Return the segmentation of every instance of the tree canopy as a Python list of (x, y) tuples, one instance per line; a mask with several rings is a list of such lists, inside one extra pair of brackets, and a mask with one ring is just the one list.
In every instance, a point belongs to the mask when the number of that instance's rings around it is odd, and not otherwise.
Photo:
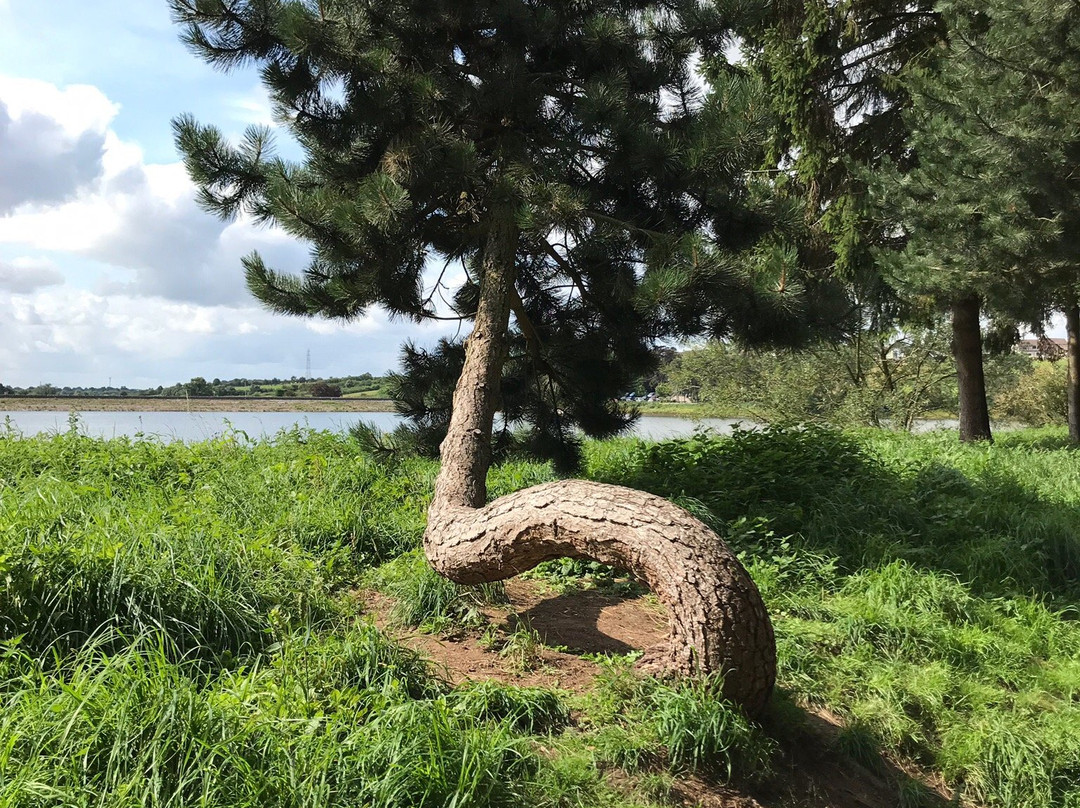
[(1017, 322), (1040, 332), (1054, 311), (1075, 306), (1077, 256), (1078, 188), (1074, 170), (1080, 151), (1074, 108), (1078, 88), (1078, 15), (1075, 4), (1053, 0), (954, 2), (940, 7), (950, 35), (931, 69), (911, 70), (902, 78), (913, 102), (906, 116), (910, 128), (908, 164), (883, 171), (878, 179), (884, 208), (894, 216), (886, 225), (902, 235), (906, 248), (902, 254), (882, 258), (909, 295), (925, 295), (974, 310), (966, 318), (975, 325), (979, 310), (997, 323), (993, 336), (1009, 341), (1018, 336)]
[[(801, 282), (784, 238), (762, 238), (791, 215), (747, 168), (759, 162), (768, 112), (761, 83), (723, 56), (748, 11), (738, 3), (490, 0), (486, 2), (417, 2), (173, 0), (173, 10), (192, 49), (217, 67), (257, 63), (280, 123), (298, 141), (306, 157), (294, 163), (277, 156), (272, 131), (253, 126), (238, 145), (186, 115), (175, 121), (177, 141), (206, 208), (223, 217), (243, 215), (279, 226), (312, 245), (311, 264), (299, 275), (266, 266), (257, 254), (244, 259), (248, 285), (261, 301), (282, 313), (349, 319), (378, 304), (395, 316), (417, 319), (474, 317), (482, 274), (480, 252), (496, 210), (505, 210), (519, 232), (503, 412), (532, 425), (531, 448), (572, 465), (576, 452), (574, 425), (597, 437), (624, 429), (630, 417), (611, 403), (656, 363), (651, 348), (658, 339), (699, 335), (793, 342), (805, 337), (811, 321), (837, 316), (812, 304), (830, 300), (828, 287)], [(437, 440), (446, 428), (450, 391), (464, 355), (453, 339), (433, 350), (407, 349), (397, 392), (405, 410)]]

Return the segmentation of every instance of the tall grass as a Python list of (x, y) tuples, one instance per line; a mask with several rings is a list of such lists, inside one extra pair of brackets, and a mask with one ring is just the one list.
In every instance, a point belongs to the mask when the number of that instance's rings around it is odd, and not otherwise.
[(855, 733), (869, 733), (878, 747), (935, 768), (969, 798), (992, 805), (1035, 807), (1080, 805), (1080, 663), (1080, 627), (1075, 619), (1080, 586), (1080, 479), (1074, 453), (1043, 432), (1012, 436), (998, 446), (962, 446), (949, 434), (916, 437), (877, 432), (839, 433), (827, 430), (778, 428), (721, 439), (703, 434), (681, 441), (600, 447), (590, 460), (595, 477), (640, 486), (682, 501), (717, 528), (740, 553), (766, 598), (777, 632), (781, 685), (797, 698), (844, 715)]
[(2, 690), (12, 695), (0, 721), (0, 736), (8, 740), (0, 752), (0, 805), (401, 806), (508, 806), (518, 804), (538, 766), (527, 744), (503, 723), (479, 724), (452, 708), (444, 697), (410, 698), (392, 669), (366, 667), (370, 677), (348, 672), (333, 688), (318, 687), (280, 666), (203, 680), (172, 659), (157, 638), (145, 638), (107, 656), (86, 645), (57, 669), (45, 669), (29, 656), (10, 649), (4, 661)]
[(100, 630), (111, 628), (132, 636), (157, 628), (180, 650), (235, 655), (276, 642), (275, 632), (331, 619), (342, 611), (335, 599), (367, 565), (395, 555), (418, 541), (430, 484), (430, 466), (404, 467), (391, 476), (332, 435), (286, 433), (274, 444), (249, 444), (240, 435), (191, 446), (127, 440), (99, 441), (72, 432), (35, 440), (0, 439), (0, 581), (0, 638), (22, 636), (24, 647), (77, 646)]
[(410, 551), (384, 564), (365, 575), (365, 583), (393, 597), (395, 601), (391, 617), (399, 625), (417, 627), (437, 633), (465, 628), (478, 628), (487, 622), (481, 610), (484, 605), (507, 602), (503, 582), (473, 586), (458, 585), (437, 574), (419, 551)]
[[(374, 580), (392, 591), (412, 624), (434, 619), (467, 624), (479, 601), (433, 577), (416, 553), (437, 465), (416, 458), (383, 465), (347, 436), (295, 431), (254, 443), (240, 433), (194, 445), (86, 438), (75, 430), (42, 439), (0, 436), (0, 806), (261, 805), (646, 806), (685, 771), (744, 783), (765, 772), (786, 739), (776, 719), (797, 716), (789, 703), (826, 707), (846, 720), (835, 750), (872, 765), (878, 753), (902, 757), (937, 772), (972, 801), (1011, 808), (1080, 807), (1080, 467), (1058, 432), (1035, 431), (1004, 437), (995, 446), (963, 447), (950, 437), (777, 428), (722, 439), (706, 435), (656, 444), (624, 439), (587, 445), (587, 476), (668, 495), (707, 521), (737, 550), (763, 592), (776, 628), (782, 690), (768, 736), (717, 698), (714, 684), (655, 682), (612, 662), (587, 699), (485, 682), (453, 689), (433, 676), (426, 663), (365, 623), (353, 590)], [(550, 466), (518, 462), (491, 470), (492, 497), (552, 478)], [(612, 765), (633, 773), (641, 788), (611, 788), (602, 772)], [(910, 805), (924, 798), (917, 783), (902, 781), (897, 801)]]

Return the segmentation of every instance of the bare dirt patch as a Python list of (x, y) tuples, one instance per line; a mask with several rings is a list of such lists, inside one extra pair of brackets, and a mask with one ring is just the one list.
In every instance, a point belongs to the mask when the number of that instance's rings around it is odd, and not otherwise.
[[(488, 679), (528, 686), (541, 686), (581, 693), (590, 688), (600, 668), (581, 654), (626, 653), (652, 646), (664, 638), (664, 616), (647, 597), (624, 599), (589, 590), (560, 594), (531, 581), (514, 580), (507, 583), (508, 607), (488, 609), (488, 616), (496, 627), (511, 631), (515, 620), (523, 622), (537, 632), (544, 646), (539, 653), (539, 663), (534, 670), (518, 671), (495, 651), (485, 646), (482, 637), (468, 634), (444, 637), (412, 632), (397, 633), (398, 640), (429, 657), (450, 683)], [(370, 592), (365, 598), (379, 625), (388, 627), (391, 602), (385, 595)]]
[(636, 650), (645, 650), (663, 641), (666, 635), (666, 618), (662, 606), (648, 596), (622, 597), (593, 590), (579, 590), (557, 593), (531, 581), (511, 580), (505, 586), (513, 608), (520, 618), (537, 631), (545, 645), (566, 649), (574, 654), (626, 654)]
[[(664, 609), (650, 596), (622, 597), (595, 590), (576, 590), (559, 593), (534, 580), (513, 579), (506, 584), (510, 606), (489, 609), (488, 616), (495, 626), (512, 631), (514, 620), (526, 621), (544, 642), (536, 670), (517, 671), (494, 650), (485, 646), (479, 635), (441, 637), (389, 628), (390, 598), (375, 592), (362, 595), (377, 624), (394, 632), (400, 641), (431, 659), (443, 676), (453, 684), (478, 680), (492, 680), (524, 686), (539, 686), (583, 693), (592, 687), (601, 667), (580, 654), (621, 654), (646, 649), (661, 641), (666, 633)], [(843, 722), (825, 710), (804, 710), (797, 728), (766, 725), (770, 734), (781, 739), (781, 755), (775, 763), (775, 772), (765, 783), (724, 785), (696, 775), (680, 775), (673, 784), (668, 803), (692, 808), (896, 808), (899, 804), (899, 782), (910, 776), (927, 783), (923, 806), (945, 806), (952, 795), (939, 783), (912, 768), (883, 758), (873, 771), (837, 752), (835, 739)], [(638, 778), (616, 770), (608, 773), (610, 783), (621, 790), (633, 791)]]

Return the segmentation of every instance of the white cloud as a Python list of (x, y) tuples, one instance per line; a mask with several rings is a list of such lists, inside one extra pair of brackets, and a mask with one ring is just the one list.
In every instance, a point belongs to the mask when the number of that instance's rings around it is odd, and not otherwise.
[(269, 96), (263, 85), (259, 84), (243, 95), (234, 95), (228, 99), (228, 108), (234, 120), (244, 125), (259, 125), (272, 127), (276, 126), (271, 103)]
[(102, 175), (107, 126), (119, 110), (98, 89), (84, 85), (75, 85), (62, 89), (46, 82), (0, 76), (0, 217), (22, 207), (55, 203), (73, 198), (80, 190), (90, 186)]
[[(77, 254), (134, 272), (130, 285), (114, 290), (203, 304), (246, 301), (240, 257), (257, 249), (272, 264), (289, 270), (305, 266), (307, 249), (278, 231), (257, 227), (247, 222), (222, 222), (203, 211), (195, 203), (195, 189), (180, 163), (146, 164), (139, 146), (122, 141), (112, 130), (99, 131), (116, 112), (116, 107), (91, 87), (74, 93), (36, 82), (52, 89), (39, 92), (42, 103), (36, 110), (30, 92), (15, 93), (20, 114), (56, 131), (73, 132), (80, 140), (92, 136), (101, 147), (89, 183), (68, 182), (64, 190), (79, 192), (47, 194), (49, 205), (21, 206), (0, 219), (0, 243)], [(72, 99), (73, 108), (66, 112), (60, 109), (62, 99)], [(32, 186), (35, 177), (29, 177), (17, 187)], [(0, 195), (0, 212), (5, 208)]]
[[(54, 163), (70, 165), (53, 192), (35, 200), (24, 197), (0, 221), (0, 247), (8, 261), (0, 266), (0, 293), (0, 382), (22, 386), (48, 381), (61, 386), (99, 384), (106, 378), (135, 387), (163, 385), (193, 377), (287, 377), (303, 374), (306, 350), (311, 349), (316, 372), (326, 375), (384, 371), (396, 365), (400, 345), (407, 337), (429, 343), (449, 329), (443, 322), (423, 326), (388, 319), (380, 310), (349, 324), (288, 318), (258, 309), (244, 287), (240, 258), (256, 249), (275, 268), (294, 272), (307, 264), (307, 248), (278, 230), (257, 227), (248, 221), (222, 222), (197, 207), (194, 188), (180, 163), (148, 164), (140, 145), (122, 140), (111, 127), (120, 108), (94, 87), (60, 87), (0, 77), (0, 94), (10, 121), (29, 121), (49, 135)], [(79, 143), (97, 144), (93, 159), (76, 160)], [(96, 287), (84, 289), (87, 266), (101, 278)], [(34, 259), (12, 258), (23, 253), (42, 256)]]
[[(316, 371), (326, 376), (365, 372), (380, 373), (396, 365), (400, 344), (408, 336), (417, 337), (415, 326), (390, 321), (382, 312), (349, 324), (282, 317), (251, 306), (203, 305), (121, 294), (104, 295), (68, 286), (53, 287), (0, 299), (0, 360), (5, 384), (26, 385), (47, 381), (60, 386), (95, 384), (110, 375), (118, 385), (155, 386), (201, 375), (207, 377), (287, 377), (303, 374), (306, 350), (311, 350)], [(418, 335), (432, 343), (439, 332), (424, 328)]]
[(0, 262), (0, 289), (13, 294), (24, 294), (32, 292), (44, 287), (59, 285), (64, 283), (64, 276), (54, 265), (49, 262), (36, 259), (24, 258), (17, 258), (9, 262)]
[(91, 85), (73, 84), (62, 88), (41, 80), (0, 75), (0, 96), (13, 118), (19, 118), (29, 114), (42, 115), (56, 122), (69, 137), (78, 137), (89, 131), (103, 134), (120, 110), (120, 106), (110, 101), (100, 89)]

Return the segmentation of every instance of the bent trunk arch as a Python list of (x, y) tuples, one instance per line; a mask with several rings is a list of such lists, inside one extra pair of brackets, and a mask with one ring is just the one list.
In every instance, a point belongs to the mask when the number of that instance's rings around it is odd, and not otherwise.
[(662, 646), (646, 650), (644, 661), (650, 669), (688, 675), (720, 673), (724, 676), (723, 694), (754, 716), (766, 705), (775, 681), (776, 655), (772, 626), (756, 586), (727, 545), (701, 521), (667, 500), (633, 489), (579, 480), (562, 480), (519, 491), (486, 504), (486, 475), (490, 462), (490, 439), (504, 357), (519, 235), (509, 206), (492, 216), (481, 261), (481, 293), (473, 331), (467, 340), (465, 363), (454, 394), (450, 427), (441, 448), (442, 462), (424, 536), (424, 553), (437, 572), (458, 583), (475, 584), (509, 578), (554, 557), (586, 558), (623, 568), (647, 583), (668, 612), (668, 635)]
[(438, 572), (460, 583), (475, 584), (508, 578), (530, 569), (544, 561), (561, 557), (585, 558), (627, 569), (646, 583), (668, 611), (668, 636), (662, 646), (646, 650), (645, 663), (653, 669), (683, 674), (723, 672), (724, 695), (754, 715), (766, 705), (775, 677), (775, 646), (771, 624), (757, 589), (736, 558), (712, 530), (684, 510), (662, 498), (629, 488), (577, 480), (560, 480), (503, 496), (481, 509), (433, 505), (424, 545), (427, 558)]

